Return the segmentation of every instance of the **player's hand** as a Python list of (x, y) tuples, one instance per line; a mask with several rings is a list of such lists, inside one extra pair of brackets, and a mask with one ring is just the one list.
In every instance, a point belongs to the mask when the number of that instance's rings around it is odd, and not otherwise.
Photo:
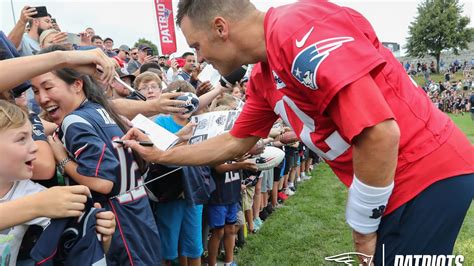
[[(353, 238), (355, 250), (357, 252), (359, 252), (369, 256), (373, 256), (375, 253), (376, 244), (377, 240), (377, 234), (376, 232), (368, 234), (362, 234), (357, 232), (353, 230)], [(369, 265), (367, 261), (363, 261), (363, 258), (359, 257), (360, 261), (363, 265)], [(370, 265), (374, 265), (373, 261), (372, 259), (372, 263)]]
[(197, 125), (195, 122), (192, 121), (188, 123), (183, 128), (176, 133), (176, 137), (177, 135), (179, 137), (181, 142), (187, 142), (192, 137), (194, 130)]
[[(107, 253), (110, 247), (112, 237), (116, 229), (116, 223), (114, 214), (110, 211), (104, 211), (96, 214), (96, 229), (97, 233), (101, 234), (102, 238), (102, 243), (105, 253)], [(94, 203), (94, 207), (97, 208), (101, 208), (101, 205), (98, 203)]]
[(57, 162), (59, 162), (68, 157), (68, 155), (64, 146), (60, 140), (59, 139), (57, 135), (53, 135), (55, 136), (48, 136), (48, 142), (53, 152), (55, 158)]
[(32, 16), (36, 15), (37, 13), (36, 8), (28, 6), (24, 6), (21, 11), (21, 15), (19, 19), (19, 22), (26, 25), (29, 20), (34, 18)]
[(164, 152), (160, 150), (155, 146), (149, 147), (145, 147), (139, 144), (137, 141), (145, 141), (149, 142), (151, 141), (146, 134), (145, 134), (140, 130), (136, 128), (131, 128), (122, 138), (125, 146), (132, 149), (138, 153), (143, 159), (149, 162), (158, 163), (160, 162), (160, 155)]
[(62, 44), (66, 42), (68, 36), (66, 32), (60, 32), (56, 34), (55, 34), (51, 41), (51, 43), (56, 44)]
[(53, 218), (76, 217), (80, 216), (85, 207), (85, 205), (87, 198), (90, 194), (90, 190), (86, 186), (80, 185), (74, 186), (59, 186), (53, 187), (32, 195), (37, 199), (33, 202), (37, 203), (36, 209), (38, 212), (39, 216)]
[(158, 99), (151, 100), (156, 102), (156, 110), (158, 113), (167, 114), (180, 114), (184, 113), (188, 110), (187, 109), (179, 106), (184, 106), (186, 102), (179, 100), (175, 100), (175, 98), (183, 94), (182, 92), (178, 92), (174, 93), (162, 93)]
[[(106, 84), (110, 84), (116, 74), (115, 69), (119, 66), (117, 61), (108, 57), (100, 48), (90, 50), (82, 51), (63, 51), (61, 55), (65, 56), (66, 61), (66, 65), (62, 67), (72, 68), (82, 73), (90, 75), (101, 81), (102, 83)], [(100, 69), (100, 72), (97, 70)]]

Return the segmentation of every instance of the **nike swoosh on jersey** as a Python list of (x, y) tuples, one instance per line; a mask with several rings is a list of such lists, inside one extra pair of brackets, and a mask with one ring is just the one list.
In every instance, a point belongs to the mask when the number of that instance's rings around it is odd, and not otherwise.
[(301, 48), (303, 47), (313, 30), (314, 28), (313, 26), (303, 37), (300, 41), (296, 40), (296, 47)]

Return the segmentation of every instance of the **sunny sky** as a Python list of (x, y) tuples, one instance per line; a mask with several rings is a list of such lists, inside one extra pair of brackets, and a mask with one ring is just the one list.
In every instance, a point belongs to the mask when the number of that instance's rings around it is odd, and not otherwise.
[[(12, 11), (12, 5), (17, 20), (24, 5), (36, 6), (46, 5), (49, 11), (57, 20), (63, 31), (76, 33), (82, 31), (90, 25), (102, 38), (111, 37), (115, 42), (116, 47), (122, 44), (133, 45), (138, 38), (143, 37), (148, 39), (158, 45), (159, 41), (153, 0), (98, 0), (70, 0), (66, 1), (52, 0), (0, 0), (0, 29), (8, 34), (14, 25)], [(420, 0), (333, 0), (337, 4), (350, 7), (360, 12), (371, 22), (381, 41), (390, 42), (397, 42), (403, 46), (408, 35), (408, 26), (416, 15), (416, 8)], [(271, 7), (296, 2), (292, 0), (251, 0), (259, 9), (264, 11)], [(470, 26), (474, 28), (474, 5), (473, 0), (459, 0), (464, 6), (464, 14), (472, 19)], [(177, 28), (178, 55), (189, 49), (181, 32)], [(175, 8), (178, 1), (172, 0)]]

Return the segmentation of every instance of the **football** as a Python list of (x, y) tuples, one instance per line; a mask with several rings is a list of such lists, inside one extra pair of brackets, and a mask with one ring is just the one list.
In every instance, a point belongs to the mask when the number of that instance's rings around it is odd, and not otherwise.
[(259, 171), (272, 169), (273, 168), (277, 166), (282, 162), (285, 157), (285, 153), (284, 151), (280, 149), (275, 147), (267, 146), (263, 152), (264, 153), (262, 153), (253, 159), (255, 159), (255, 163)]
[(295, 132), (293, 131), (289, 131), (284, 133), (278, 139), (281, 143), (286, 144), (290, 144), (299, 141), (299, 140)]
[(183, 105), (177, 106), (179, 107), (183, 107), (187, 109), (187, 111), (183, 114), (187, 114), (192, 113), (198, 109), (199, 105), (199, 98), (193, 93), (188, 92), (177, 97), (176, 100), (180, 100), (185, 102), (185, 104)]

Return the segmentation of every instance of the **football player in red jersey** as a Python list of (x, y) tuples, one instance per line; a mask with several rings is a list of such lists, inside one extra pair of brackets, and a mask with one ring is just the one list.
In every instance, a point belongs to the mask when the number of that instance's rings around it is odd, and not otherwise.
[[(132, 140), (147, 140), (146, 136), (137, 130), (130, 131), (126, 136), (128, 145), (139, 152), (149, 161), (173, 164), (196, 165), (223, 162), (246, 152), (260, 139), (267, 136), (275, 120), (280, 117), (291, 126), (305, 145), (324, 159), (339, 178), (349, 189), (346, 218), (352, 229), (356, 251), (375, 256), (375, 264), (379, 265), (383, 259), (390, 265), (397, 254), (450, 254), (456, 238), (474, 194), (474, 158), (472, 145), (447, 116), (435, 108), (426, 95), (410, 78), (390, 51), (384, 48), (368, 21), (356, 11), (325, 1), (306, 1), (271, 9), (265, 13), (259, 11), (247, 0), (216, 0), (211, 7), (203, 0), (179, 0), (177, 19), (190, 47), (196, 50), (199, 61), (208, 61), (225, 76), (241, 65), (256, 63), (248, 84), (247, 101), (244, 109), (231, 132), (190, 147), (184, 146), (164, 152), (154, 148), (142, 147)], [(381, 258), (383, 243), (385, 257)]]

